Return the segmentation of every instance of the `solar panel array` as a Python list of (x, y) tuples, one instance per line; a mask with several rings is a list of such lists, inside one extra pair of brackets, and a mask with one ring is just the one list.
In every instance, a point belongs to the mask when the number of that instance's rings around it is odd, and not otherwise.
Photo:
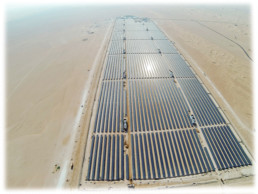
[(195, 77), (194, 73), (192, 71), (186, 63), (182, 58), (180, 55), (172, 54), (163, 54), (165, 61), (164, 63), (168, 64), (168, 68), (173, 72), (175, 77), (180, 78), (192, 77), (193, 78)]
[(204, 149), (201, 145), (195, 130), (181, 130), (179, 131), (172, 131), (153, 133), (142, 133), (131, 135), (132, 157), (132, 161), (133, 179), (155, 179), (173, 177), (192, 175), (201, 173), (206, 172), (214, 171), (215, 169), (208, 153)]
[[(152, 21), (129, 18), (123, 19), (119, 18), (115, 23), (106, 59), (97, 106), (93, 116), (94, 124), (90, 136), (89, 151), (86, 155), (87, 165), (88, 163), (86, 181), (110, 181), (145, 180), (179, 177), (204, 173), (235, 167), (251, 165), (251, 162), (224, 119), (220, 112), (207, 93), (189, 66), (181, 56), (175, 47)], [(193, 125), (190, 117), (191, 114), (195, 115), (197, 126)], [(128, 121), (128, 130), (124, 130), (123, 119)], [(200, 127), (201, 130), (195, 129)]]
[(124, 52), (125, 46), (124, 41), (122, 40), (113, 40), (115, 41), (111, 41), (111, 44), (109, 53), (114, 55), (115, 54), (122, 54)]
[(130, 115), (131, 131), (151, 131), (168, 129), (172, 129), (187, 128), (191, 127), (188, 112), (189, 108), (186, 102), (180, 89), (176, 86), (174, 82), (168, 79), (144, 79), (140, 80), (136, 80), (128, 81), (129, 93)]
[(173, 75), (178, 78), (195, 78), (195, 75), (186, 63), (181, 57), (180, 55), (176, 54), (152, 54), (149, 53), (145, 54), (127, 54), (127, 70), (128, 70), (127, 74), (129, 79), (150, 78), (170, 78), (171, 76), (171, 72), (173, 72)]
[(123, 103), (123, 86), (121, 81), (116, 81), (112, 82), (102, 82), (100, 97), (97, 110), (95, 122), (94, 132), (98, 133), (101, 132), (101, 133), (106, 132), (104, 133), (118, 132), (123, 131), (122, 125), (121, 121), (123, 120), (123, 114), (124, 110), (122, 109), (124, 108)]
[(127, 57), (127, 70), (128, 70), (127, 74), (129, 79), (150, 78), (159, 78), (170, 77), (170, 75), (168, 66), (164, 65), (164, 57), (160, 55), (144, 54), (128, 54)]
[(124, 179), (124, 155), (123, 150), (124, 144), (123, 135), (93, 135), (92, 138), (91, 142), (91, 146), (88, 172), (87, 175), (87, 180), (95, 180), (99, 181), (102, 180), (107, 180), (112, 181), (117, 180)]
[(188, 100), (198, 121), (200, 126), (204, 126), (218, 124), (225, 124), (225, 121), (217, 108), (207, 93), (199, 82), (196, 78), (192, 78), (194, 79), (179, 79), (179, 82), (184, 93), (185, 93), (186, 97)]
[(104, 75), (103, 79), (106, 80), (121, 80), (123, 77), (123, 71), (124, 73), (126, 69), (125, 61), (125, 57), (124, 59), (123, 55), (109, 55), (108, 57), (107, 55), (106, 69), (104, 73)]
[(250, 160), (238, 142), (235, 136), (232, 132), (228, 126), (221, 126), (219, 127), (214, 127), (202, 128), (205, 138), (208, 143), (208, 144), (211, 149), (211, 151), (216, 163), (219, 170), (236, 167), (248, 165), (252, 165)]

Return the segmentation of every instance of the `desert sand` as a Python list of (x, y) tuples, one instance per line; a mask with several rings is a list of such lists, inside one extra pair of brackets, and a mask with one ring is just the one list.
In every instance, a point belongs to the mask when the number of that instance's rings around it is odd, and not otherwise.
[(253, 144), (252, 75), (252, 65), (251, 28), (249, 7), (231, 6), (217, 6), (213, 7), (201, 6), (138, 6), (115, 6), (89, 7), (85, 6), (63, 7), (57, 7), (32, 13), (22, 17), (13, 17), (7, 13), (6, 34), (6, 157), (6, 188), (41, 188), (62, 186), (66, 180), (66, 173), (68, 173), (68, 186), (77, 187), (81, 169), (82, 159), (92, 107), (97, 89), (98, 81), (115, 17), (127, 14), (150, 18), (167, 34), (203, 81), (236, 129), (252, 154), (254, 149)]

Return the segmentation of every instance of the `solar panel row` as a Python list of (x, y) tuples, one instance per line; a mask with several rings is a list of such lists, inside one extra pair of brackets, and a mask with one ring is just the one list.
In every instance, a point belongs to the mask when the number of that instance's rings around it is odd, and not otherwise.
[(125, 35), (126, 39), (126, 40), (137, 39), (141, 39), (145, 40), (149, 39), (150, 41), (151, 37), (149, 35), (148, 31), (126, 31)]
[(128, 54), (133, 53), (140, 53), (138, 54), (145, 53), (158, 53), (158, 49), (155, 45), (153, 41), (154, 40), (127, 40), (126, 43), (126, 51)]
[(127, 31), (124, 33), (124, 37), (126, 37), (126, 40), (141, 40), (139, 39), (146, 40), (152, 40), (150, 39), (159, 40), (163, 40), (163, 39), (167, 40), (166, 36), (161, 32), (159, 31)]
[(124, 110), (123, 109), (123, 83), (119, 81), (115, 81), (117, 82), (103, 82), (101, 87), (101, 91), (96, 115), (94, 129), (94, 133), (105, 132), (105, 133), (118, 132), (123, 131), (122, 123), (123, 119)]
[(131, 54), (145, 54), (150, 53), (154, 54), (165, 53), (178, 53), (176, 49), (172, 43), (167, 40), (126, 40), (126, 53)]
[(153, 40), (165, 40), (167, 39), (165, 35), (162, 32), (158, 31), (129, 31), (125, 32), (121, 31), (113, 31), (112, 36), (112, 40), (123, 40), (125, 38), (127, 40)]
[(154, 40), (154, 42), (157, 48), (160, 49), (161, 52), (164, 53), (178, 53), (176, 49), (172, 43), (170, 41), (166, 40)]
[(167, 40), (167, 38), (164, 34), (163, 32), (159, 31), (150, 31), (152, 30), (151, 28), (148, 32), (150, 37), (151, 37), (155, 40), (160, 40), (164, 39)]
[(128, 79), (149, 78), (167, 78), (171, 77), (171, 73), (172, 73), (174, 77), (179, 77), (177, 78), (186, 77), (192, 77), (194, 78), (195, 76), (183, 59), (177, 54), (166, 54), (162, 55), (158, 54), (127, 54), (126, 60), (127, 62), (127, 71)]
[(147, 22), (145, 25), (148, 30), (151, 31), (160, 31), (160, 29), (152, 22)]
[(158, 27), (150, 20), (141, 21), (137, 21), (133, 19), (128, 19), (129, 18), (125, 19), (116, 19), (114, 27), (114, 31), (123, 31), (124, 28), (127, 31), (146, 31), (147, 28), (150, 31), (160, 31)]
[(171, 79), (150, 79), (146, 80), (128, 80), (129, 103), (130, 119), (131, 127), (131, 131), (150, 131), (157, 130), (172, 129), (187, 128), (191, 126), (189, 117), (188, 112), (189, 108), (185, 100), (181, 91)]
[(116, 54), (121, 54), (123, 53), (125, 48), (125, 44), (123, 40), (113, 40), (115, 41), (111, 41), (111, 45), (109, 49), (109, 54), (113, 55)]
[(115, 21), (114, 29), (113, 27), (113, 33), (116, 32), (123, 31), (124, 27), (124, 20), (118, 19)]
[(137, 31), (141, 32), (142, 31), (146, 31), (146, 26), (145, 26), (141, 24), (135, 24), (131, 25), (127, 24), (125, 26), (125, 30), (128, 31)]
[(132, 158), (132, 162), (133, 180), (150, 179), (157, 179), (171, 177), (185, 176), (214, 171), (215, 169), (207, 152), (205, 152), (197, 136), (196, 130), (190, 130), (170, 131), (166, 132), (131, 134)]
[(122, 135), (93, 135), (92, 137), (91, 144), (87, 175), (86, 180), (94, 180), (98, 181), (109, 180), (109, 181), (122, 180), (124, 179), (124, 136)]
[(171, 77), (170, 72), (168, 67), (164, 62), (164, 56), (163, 56), (159, 54), (127, 54), (127, 71), (128, 79), (143, 78), (154, 78)]
[(126, 68), (125, 64), (125, 60), (123, 56), (124, 55), (108, 55), (107, 57), (107, 61), (106, 61), (104, 74), (103, 79), (106, 80), (119, 80), (123, 79), (123, 72), (125, 72)]
[(174, 53), (174, 54), (178, 53), (172, 43), (166, 40), (127, 40), (125, 45), (123, 40), (116, 39), (118, 40), (111, 41), (111, 45), (109, 54), (122, 54), (125, 52), (124, 51), (129, 54), (146, 54), (150, 53), (154, 54), (165, 53), (170, 53), (170, 54)]
[(238, 142), (235, 136), (231, 130), (228, 126), (222, 126), (218, 127), (208, 127), (202, 128), (203, 133), (211, 151), (211, 152), (219, 170), (221, 170), (236, 167), (251, 165), (251, 161), (250, 160)]
[(188, 65), (186, 63), (179, 54), (164, 54), (163, 57), (164, 55), (165, 64), (168, 64), (169, 69), (173, 72), (174, 76), (178, 78), (183, 77), (190, 77), (194, 78), (195, 76)]
[(225, 124), (225, 121), (218, 109), (202, 86), (196, 78), (192, 78), (194, 79), (178, 79), (178, 81), (189, 103), (193, 110), (195, 116), (200, 126), (204, 126), (218, 124)]
[(125, 36), (125, 33), (122, 31), (113, 31), (111, 39), (112, 41), (119, 40), (123, 40)]

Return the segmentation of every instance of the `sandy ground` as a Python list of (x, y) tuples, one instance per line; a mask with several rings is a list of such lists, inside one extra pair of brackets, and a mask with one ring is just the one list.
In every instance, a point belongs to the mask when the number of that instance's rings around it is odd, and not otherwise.
[[(7, 62), (6, 69), (7, 80), (6, 103), (6, 187), (11, 188), (55, 187), (60, 184), (60, 175), (64, 172), (65, 164), (70, 163), (71, 153), (75, 153), (74, 163), (79, 165), (74, 166), (73, 186), (77, 186), (80, 168), (94, 97), (98, 80), (96, 76), (101, 72), (103, 58), (107, 44), (111, 26), (115, 17), (126, 14), (151, 17), (175, 43), (215, 97), (219, 104), (236, 127), (249, 149), (253, 151), (252, 137), (252, 66), (250, 60), (239, 46), (240, 45), (244, 48), (250, 57), (252, 57), (249, 11), (246, 7), (220, 7), (216, 8), (204, 7), (196, 7), (145, 6), (129, 7), (68, 7), (53, 9), (46, 12), (40, 12), (22, 17), (7, 17), (6, 58)], [(236, 121), (235, 117), (207, 80), (207, 76), (211, 80), (239, 118), (242, 124)], [(78, 131), (78, 124), (81, 117), (83, 125)], [(200, 72), (195, 63), (204, 72), (206, 76)], [(102, 56), (97, 55), (101, 49)]]
[(7, 43), (7, 95), (6, 93), (7, 104), (7, 187), (32, 187), (55, 186), (60, 174), (60, 170), (56, 169), (55, 165), (60, 166), (62, 170), (64, 160), (70, 157), (68, 150), (71, 145), (77, 113), (81, 105), (81, 99), (84, 92), (89, 88), (84, 88), (91, 72), (93, 62), (103, 40), (107, 29), (112, 22), (103, 18), (89, 18), (81, 11), (80, 13), (72, 12), (73, 18), (63, 13), (57, 14), (51, 13), (54, 19), (44, 18), (37, 19), (29, 18), (24, 19), (24, 23), (19, 21), (8, 24)]

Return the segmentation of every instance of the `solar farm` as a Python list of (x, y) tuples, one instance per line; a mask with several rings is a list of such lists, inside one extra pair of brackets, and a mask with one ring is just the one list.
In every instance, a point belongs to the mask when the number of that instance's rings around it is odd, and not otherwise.
[(117, 187), (162, 186), (166, 185), (175, 186), (198, 184), (203, 184), (248, 176), (253, 173), (253, 160), (238, 134), (219, 106), (191, 67), (177, 49), (175, 45), (150, 19), (128, 16), (116, 18), (105, 60), (94, 107), (86, 148), (81, 180), (81, 187)]

